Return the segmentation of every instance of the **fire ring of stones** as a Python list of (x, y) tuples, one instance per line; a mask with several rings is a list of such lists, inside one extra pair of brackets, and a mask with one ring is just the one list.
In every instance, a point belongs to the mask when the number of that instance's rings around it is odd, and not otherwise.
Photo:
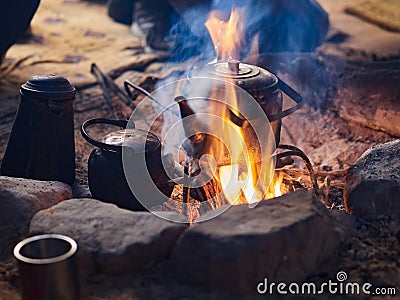
[[(79, 265), (84, 268), (99, 270), (106, 273), (122, 273), (136, 271), (167, 258), (172, 268), (184, 280), (189, 280), (210, 286), (218, 285), (228, 289), (246, 292), (255, 290), (256, 284), (266, 277), (270, 280), (288, 280), (299, 281), (328, 268), (335, 264), (335, 254), (339, 244), (339, 234), (332, 224), (328, 210), (307, 191), (302, 190), (268, 201), (264, 201), (251, 210), (247, 205), (232, 206), (222, 214), (206, 222), (196, 223), (192, 226), (163, 220), (147, 212), (134, 212), (121, 209), (112, 204), (108, 204), (92, 199), (75, 199), (67, 200), (35, 215), (31, 222), (30, 234), (51, 233), (66, 234), (75, 239), (79, 245), (77, 254)], [(211, 213), (220, 214), (216, 211)]]

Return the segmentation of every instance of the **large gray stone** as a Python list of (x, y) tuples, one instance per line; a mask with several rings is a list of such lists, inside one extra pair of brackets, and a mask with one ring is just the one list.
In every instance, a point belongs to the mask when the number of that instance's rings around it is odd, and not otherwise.
[(350, 169), (346, 178), (346, 184), (344, 192), (344, 197), (346, 210), (358, 217), (366, 219), (372, 219), (380, 215), (390, 216), (395, 215), (400, 216), (400, 139), (377, 146), (371, 148), (364, 153)]
[(85, 268), (99, 270), (106, 273), (122, 273), (135, 270), (141, 267), (150, 265), (161, 259), (167, 257), (176, 241), (187, 226), (183, 224), (169, 222), (155, 216), (148, 212), (135, 212), (119, 208), (115, 205), (106, 203), (97, 200), (84, 198), (67, 200), (49, 209), (38, 213), (31, 219), (30, 234), (49, 233), (54, 233), (68, 235), (77, 241), (78, 245), (77, 259), (80, 265)]
[(185, 279), (216, 287), (222, 287), (232, 291), (251, 292), (255, 293), (257, 284), (267, 277), (269, 282), (274, 281), (293, 281), (298, 282), (304, 280), (311, 275), (326, 270), (334, 262), (339, 244), (339, 237), (330, 219), (328, 210), (309, 193), (305, 191), (298, 191), (275, 199), (262, 202), (256, 207), (251, 209), (246, 205), (233, 206), (224, 213), (206, 222), (195, 224), (186, 231), (179, 240), (172, 254), (172, 259), (178, 275)]
[(20, 178), (0, 176), (0, 260), (6, 259), (12, 256), (12, 249), (16, 243), (27, 235), (29, 230), (29, 223), (34, 214), (40, 210), (48, 208), (62, 201), (72, 197), (72, 192), (70, 186), (61, 182), (49, 181), (42, 181)]

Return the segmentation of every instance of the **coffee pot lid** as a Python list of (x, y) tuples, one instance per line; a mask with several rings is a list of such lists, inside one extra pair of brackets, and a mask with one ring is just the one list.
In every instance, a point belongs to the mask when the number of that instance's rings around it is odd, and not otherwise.
[(34, 98), (48, 100), (69, 100), (74, 97), (76, 91), (75, 89), (66, 78), (60, 75), (52, 74), (46, 74), (44, 75), (35, 75), (30, 78), (26, 83), (21, 86), (21, 92), (24, 94), (28, 94)]

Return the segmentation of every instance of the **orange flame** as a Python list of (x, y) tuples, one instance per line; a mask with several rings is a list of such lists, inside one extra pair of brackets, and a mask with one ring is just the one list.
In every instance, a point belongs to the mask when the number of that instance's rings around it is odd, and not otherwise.
[[(261, 170), (261, 166), (260, 158), (248, 150), (248, 145), (246, 145), (246, 137), (249, 133), (249, 128), (239, 127), (231, 122), (226, 109), (221, 106), (216, 106), (213, 111), (226, 121), (222, 124), (217, 124), (213, 125), (217, 132), (224, 132), (226, 149), (219, 143), (209, 146), (214, 157), (220, 157), (224, 156), (227, 148), (229, 149), (230, 160), (230, 164), (221, 165), (218, 169), (217, 176), (222, 188), (225, 197), (228, 202), (232, 204), (254, 203), (266, 199), (275, 197), (281, 195), (281, 189), (282, 177), (274, 178), (271, 185), (270, 185), (274, 170), (272, 164), (265, 169)], [(224, 21), (219, 17), (223, 14), (219, 11), (215, 11), (211, 12), (209, 18), (205, 24), (211, 36), (217, 55), (218, 60), (225, 60), (239, 58), (239, 51), (244, 40), (244, 8), (233, 7), (228, 20)], [(224, 96), (230, 99), (231, 109), (234, 113), (238, 115), (239, 106), (238, 103), (239, 100), (234, 88), (234, 84), (230, 87)], [(218, 89), (214, 88), (212, 98), (218, 99)], [(251, 45), (253, 55), (258, 48), (258, 43)], [(217, 128), (219, 126), (223, 128)]]
[(224, 21), (220, 19), (222, 12), (216, 10), (211, 12), (209, 17), (205, 24), (205, 25), (209, 32), (211, 37), (217, 54), (217, 58), (221, 59), (238, 58), (239, 53), (238, 52), (244, 39), (244, 22), (242, 21), (244, 17), (244, 8), (233, 7), (228, 21)]

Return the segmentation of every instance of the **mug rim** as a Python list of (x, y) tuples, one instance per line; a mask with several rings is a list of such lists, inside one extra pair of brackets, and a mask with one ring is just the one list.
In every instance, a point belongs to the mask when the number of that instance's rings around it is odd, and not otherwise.
[[(39, 265), (46, 264), (50, 264), (60, 262), (69, 258), (75, 254), (77, 250), (77, 244), (75, 240), (70, 237), (64, 235), (58, 234), (44, 234), (40, 235), (36, 235), (25, 239), (19, 242), (14, 248), (13, 253), (16, 259), (22, 262)], [(61, 240), (69, 244), (70, 248), (67, 252), (57, 256), (49, 258), (33, 258), (27, 257), (21, 254), (21, 249), (25, 246), (32, 242), (40, 240), (44, 240), (47, 239)]]

